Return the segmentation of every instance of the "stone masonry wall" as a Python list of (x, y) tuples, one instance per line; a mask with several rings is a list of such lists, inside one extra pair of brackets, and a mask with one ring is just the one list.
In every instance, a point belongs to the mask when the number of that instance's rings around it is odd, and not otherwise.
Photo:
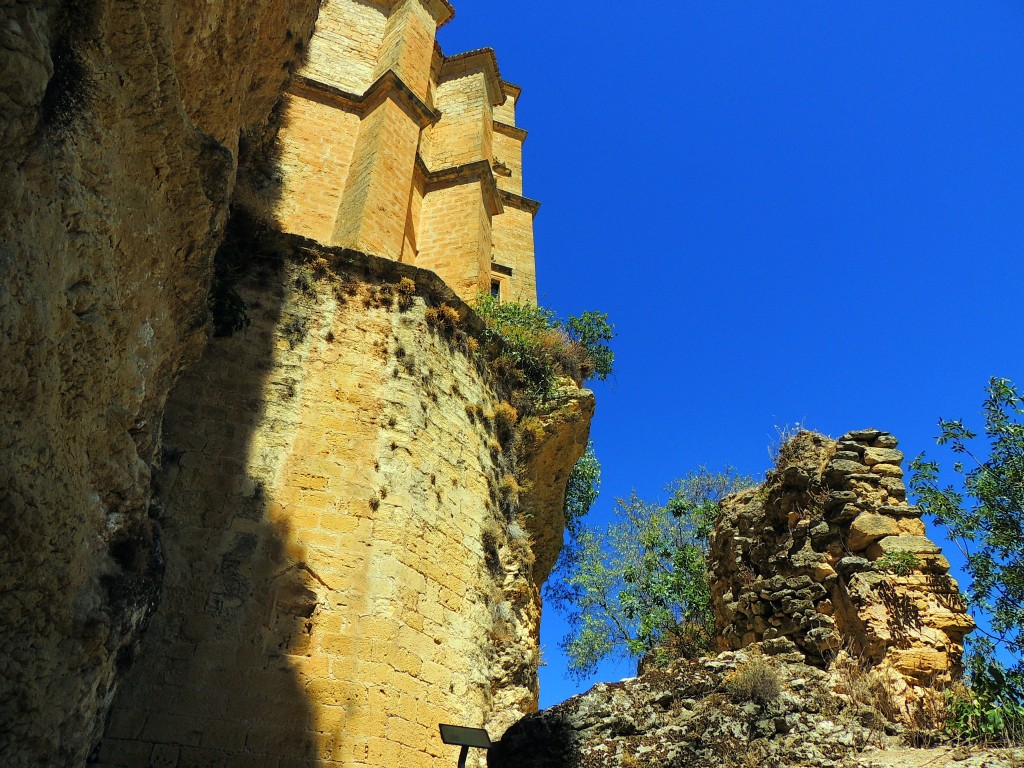
[[(472, 349), (473, 315), (435, 275), (406, 265), (285, 237), (263, 248), (261, 262), (239, 285), (253, 320), (247, 331), (211, 343), (202, 361), (183, 379), (168, 404), (158, 510), (167, 564), (163, 598), (133, 669), (117, 698), (95, 766), (110, 768), (241, 766), (450, 766), (458, 754), (438, 740), (439, 721), (487, 727), (497, 734), (537, 703), (539, 592), (552, 552), (532, 550), (531, 542), (560, 539), (562, 494), (568, 473), (586, 445), (592, 396), (569, 385), (536, 417), (541, 446), (516, 466), (515, 432), (494, 417), (503, 396)], [(443, 322), (440, 305), (460, 314), (455, 328)]]
[(974, 628), (939, 548), (927, 538), (918, 509), (907, 505), (896, 438), (875, 429), (847, 433), (837, 441), (804, 431), (781, 447), (778, 464), (761, 487), (727, 499), (711, 542), (713, 601), (722, 650), (743, 648), (754, 642), (781, 637), (792, 639), (812, 663), (824, 664), (841, 652), (885, 677), (895, 699), (911, 707), (949, 683), (958, 672), (965, 634)]
[(318, 9), (317, 0), (173, 2), (15, 0), (0, 8), (0, 598), (0, 763), (7, 768), (81, 765), (96, 739), (119, 676), (128, 664), (159, 588), (162, 554), (149, 509), (152, 464), (157, 463), (164, 403), (179, 371), (198, 358), (205, 343), (210, 273), (234, 184), (240, 134), (258, 134), (312, 32)]

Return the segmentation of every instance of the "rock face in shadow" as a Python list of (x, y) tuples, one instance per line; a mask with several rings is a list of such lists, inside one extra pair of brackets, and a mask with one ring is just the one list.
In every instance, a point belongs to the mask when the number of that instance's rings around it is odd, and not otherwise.
[(837, 441), (804, 431), (782, 446), (777, 464), (762, 486), (726, 499), (710, 541), (713, 603), (721, 649), (739, 649), (757, 641), (784, 637), (794, 641), (811, 662), (823, 667), (840, 654), (853, 656), (887, 681), (909, 719), (958, 676), (965, 634), (974, 628), (955, 582), (947, 573), (950, 565), (926, 535), (919, 510), (907, 504), (897, 438), (875, 429), (847, 433)]
[[(225, 760), (382, 765), (428, 763), (443, 756), (435, 729), (440, 720), (469, 721), (499, 729), (536, 706), (540, 587), (558, 550), (565, 479), (586, 444), (594, 397), (572, 384), (531, 418), (535, 445), (521, 451), (509, 393), (490, 377), (467, 342), (481, 322), (434, 274), (350, 252), (324, 254), (324, 268), (295, 253), (320, 247), (298, 238), (265, 264), (248, 252), (234, 262), (218, 260), (230, 210), (274, 211), (279, 187), (280, 96), (307, 47), (321, 4), (315, 0), (181, 3), (116, 0), (12, 0), (0, 14), (0, 659), (0, 761), (4, 766), (221, 765)], [(356, 3), (377, 16), (398, 6), (396, 35), (410, 14), (452, 15), (448, 3)], [(536, 206), (515, 194), (523, 234)], [(382, 199), (408, 200), (408, 185), (383, 186)], [(531, 258), (515, 269), (532, 274), (532, 237), (512, 249)], [(242, 329), (248, 311), (251, 335), (227, 338), (227, 331)], [(442, 303), (459, 321), (435, 322)], [(417, 40), (429, 63), (435, 47)], [(338, 36), (367, 33), (335, 26)], [(408, 50), (389, 37), (387, 51)]]
[(0, 739), (0, 760), (5, 766), (80, 765), (96, 740), (118, 678), (132, 663), (137, 639), (157, 596), (164, 562), (157, 529), (149, 513), (152, 467), (160, 463), (160, 428), (165, 400), (179, 372), (200, 355), (207, 336), (207, 308), (212, 258), (220, 239), (234, 182), (239, 135), (259, 132), (315, 23), (317, 0), (191, 3), (80, 0), (15, 2), (0, 11), (0, 428)]

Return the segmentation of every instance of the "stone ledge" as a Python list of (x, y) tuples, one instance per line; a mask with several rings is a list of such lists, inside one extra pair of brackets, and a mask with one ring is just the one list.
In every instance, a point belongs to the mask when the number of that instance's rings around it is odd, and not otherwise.
[(496, 132), (524, 142), (528, 136), (528, 132), (524, 129), (495, 120), (493, 123), (493, 127)]
[(426, 193), (447, 187), (479, 181), (483, 188), (486, 202), (492, 215), (500, 215), (503, 211), (503, 197), (499, 190), (489, 161), (482, 160), (433, 171), (427, 168), (420, 155), (416, 157), (416, 170), (424, 181)]
[(528, 212), (535, 217), (541, 206), (541, 202), (504, 190), (499, 190), (499, 198), (503, 204)]
[(441, 113), (424, 103), (401, 79), (393, 70), (388, 70), (361, 95), (352, 93), (306, 76), (296, 76), (289, 91), (295, 95), (342, 108), (358, 114), (362, 117), (365, 113), (388, 97), (392, 97), (409, 111), (421, 129), (440, 121)]

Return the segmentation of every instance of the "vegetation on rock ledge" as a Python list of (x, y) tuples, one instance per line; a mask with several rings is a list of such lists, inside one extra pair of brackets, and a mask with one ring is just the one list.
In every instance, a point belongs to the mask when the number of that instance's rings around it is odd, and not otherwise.
[(561, 321), (549, 308), (511, 301), (501, 301), (485, 293), (476, 298), (475, 309), (485, 323), (484, 341), (500, 341), (504, 348), (496, 362), (500, 368), (517, 371), (520, 386), (541, 397), (550, 392), (558, 376), (568, 376), (580, 385), (592, 378), (605, 379), (612, 373), (614, 354), (608, 344), (614, 336), (614, 326), (609, 323), (607, 314), (591, 311)]

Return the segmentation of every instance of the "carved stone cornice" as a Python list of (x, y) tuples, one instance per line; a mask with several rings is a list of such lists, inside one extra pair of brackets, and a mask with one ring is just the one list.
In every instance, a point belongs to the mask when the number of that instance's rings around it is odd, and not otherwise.
[(490, 97), (491, 104), (495, 106), (504, 104), (507, 97), (494, 49), (488, 48), (482, 48), (450, 56), (445, 56), (440, 72), (439, 79), (443, 80), (452, 78), (475, 71), (483, 72)]
[(474, 182), (480, 182), (486, 204), (492, 216), (503, 213), (502, 198), (489, 162), (485, 159), (447, 168), (432, 171), (427, 168), (421, 157), (417, 154), (416, 169), (424, 183), (424, 192), (428, 193), (437, 189)]
[[(438, 21), (438, 28), (445, 25), (455, 17), (455, 10), (449, 0), (419, 0), (431, 13)], [(409, 0), (377, 0), (390, 9), (394, 9), (397, 6)]]
[(518, 100), (522, 92), (522, 87), (514, 83), (502, 79), (502, 87), (504, 92), (508, 95)]
[(335, 105), (361, 116), (389, 97), (404, 106), (422, 129), (438, 121), (441, 117), (440, 113), (427, 105), (405, 84), (393, 70), (388, 70), (362, 94), (355, 94), (336, 87), (305, 76), (295, 76), (289, 90), (296, 95)]
[(535, 217), (541, 206), (541, 202), (504, 190), (499, 190), (499, 198), (503, 204), (521, 210), (528, 212)]
[(524, 143), (529, 133), (524, 129), (495, 120), (493, 124), (494, 131), (518, 140)]

